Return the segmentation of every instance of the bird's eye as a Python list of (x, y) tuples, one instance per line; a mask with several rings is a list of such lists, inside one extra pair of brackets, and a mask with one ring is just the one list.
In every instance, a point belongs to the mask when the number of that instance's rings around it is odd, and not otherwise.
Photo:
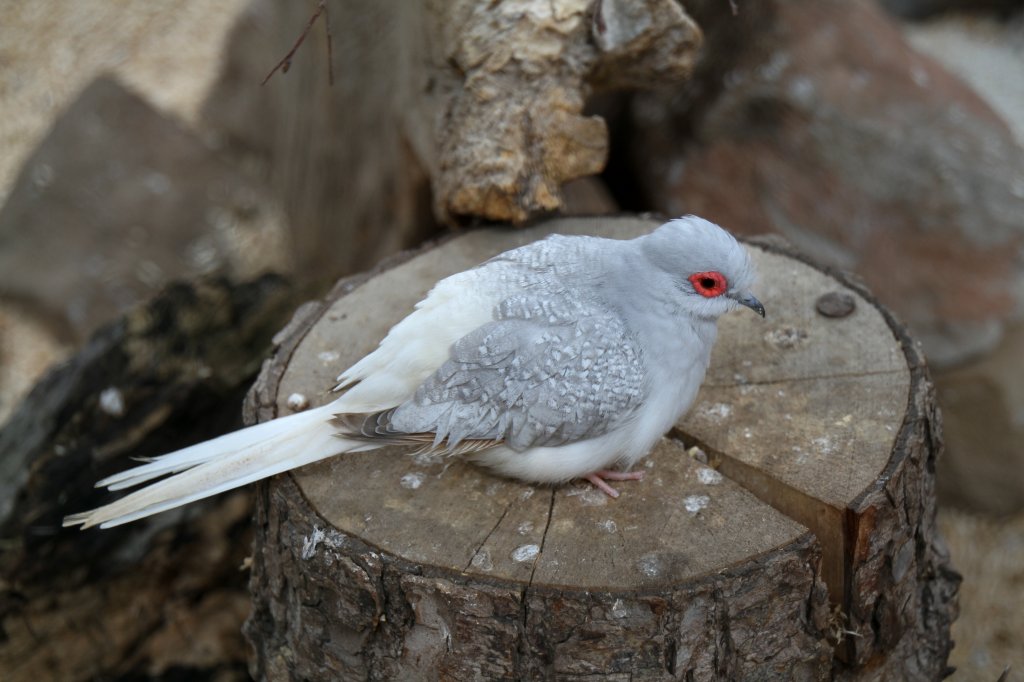
[(688, 278), (697, 293), (708, 298), (716, 297), (724, 293), (727, 289), (727, 282), (724, 276), (720, 273), (715, 271), (695, 273)]

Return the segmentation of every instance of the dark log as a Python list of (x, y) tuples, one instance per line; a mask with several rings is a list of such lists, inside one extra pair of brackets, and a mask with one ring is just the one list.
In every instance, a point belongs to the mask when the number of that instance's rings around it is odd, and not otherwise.
[[(396, 449), (345, 455), (274, 479), (259, 488), (252, 585), (254, 609), (245, 631), (256, 652), (250, 671), (259, 679), (790, 679), (935, 679), (945, 674), (957, 583), (935, 528), (934, 465), (942, 443), (932, 387), (919, 351), (900, 325), (855, 282), (816, 269), (774, 244), (750, 246), (762, 276), (758, 291), (770, 313), (767, 323), (749, 314), (725, 317), (705, 386), (694, 409), (645, 461), (647, 479), (626, 485), (615, 502), (577, 483), (554, 489), (505, 480), (459, 461), (447, 467), (409, 457)], [(324, 301), (301, 308), (247, 399), (246, 420), (251, 423), (289, 412), (286, 400), (297, 392), (322, 405), (337, 374), (372, 348), (437, 279), (552, 231), (630, 237), (652, 229), (652, 220), (626, 217), (552, 220), (524, 231), (476, 231), (391, 261), (369, 274), (342, 281)], [(694, 442), (707, 454), (707, 465), (691, 456)], [(839, 294), (841, 306), (818, 301), (823, 294)]]
[(127, 466), (129, 457), (153, 456), (240, 427), (238, 405), (267, 352), (271, 337), (291, 308), (292, 290), (281, 278), (268, 276), (244, 285), (212, 280), (172, 286), (148, 303), (99, 330), (75, 356), (43, 377), (0, 432), (0, 674), (4, 681), (135, 679), (244, 680), (246, 648), (239, 631), (249, 609), (245, 572), (240, 570), (251, 542), (251, 495), (245, 490), (102, 533), (61, 528), (62, 516), (107, 502), (116, 495), (93, 488), (95, 481)]

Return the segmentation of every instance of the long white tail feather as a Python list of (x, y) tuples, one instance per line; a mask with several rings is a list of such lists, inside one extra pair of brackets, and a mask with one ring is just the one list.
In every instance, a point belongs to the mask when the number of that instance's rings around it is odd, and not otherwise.
[[(115, 485), (122, 487), (146, 481), (165, 473), (175, 474), (102, 507), (65, 518), (63, 526), (81, 525), (83, 529), (99, 525), (102, 529), (115, 526), (190, 503), (292, 469), (345, 452), (372, 449), (373, 445), (339, 437), (336, 426), (330, 423), (331, 405), (258, 425), (161, 457), (156, 461), (125, 473), (146, 469), (144, 473), (129, 476), (121, 475)], [(159, 463), (158, 468), (148, 468)], [(259, 437), (253, 438), (254, 430)]]
[(299, 429), (316, 422), (330, 419), (332, 411), (326, 406), (252, 426), (151, 459), (147, 463), (107, 477), (96, 483), (96, 487), (106, 487), (112, 491), (130, 488), (167, 474), (177, 473), (217, 457), (228, 456), (252, 447), (277, 436), (286, 430)]

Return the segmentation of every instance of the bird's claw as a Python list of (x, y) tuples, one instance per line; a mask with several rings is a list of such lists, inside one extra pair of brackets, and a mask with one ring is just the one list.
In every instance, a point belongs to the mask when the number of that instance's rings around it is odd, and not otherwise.
[(641, 471), (626, 472), (607, 470), (599, 470), (584, 477), (582, 477), (610, 497), (615, 498), (619, 497), (620, 493), (606, 482), (609, 480), (621, 481), (628, 480), (643, 480), (645, 472)]

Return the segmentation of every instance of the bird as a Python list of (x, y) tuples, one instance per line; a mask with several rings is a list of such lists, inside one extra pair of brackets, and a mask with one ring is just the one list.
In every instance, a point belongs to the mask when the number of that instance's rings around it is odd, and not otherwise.
[(669, 221), (649, 233), (630, 240), (554, 235), (498, 255), (482, 264), (439, 281), (409, 315), (392, 327), (376, 348), (337, 377), (337, 398), (322, 406), (246, 428), (158, 457), (95, 484), (116, 491), (148, 484), (122, 498), (93, 510), (67, 516), (62, 525), (107, 528), (133, 521), (343, 453), (368, 451), (387, 445), (405, 445), (422, 452), (461, 457), (504, 476), (533, 483), (556, 484), (585, 478), (613, 498), (620, 494), (607, 481), (642, 479), (633, 468), (692, 405), (705, 375), (717, 333), (717, 320), (742, 305), (765, 317), (765, 308), (751, 291), (756, 273), (747, 250), (726, 230), (707, 220), (690, 215)]

